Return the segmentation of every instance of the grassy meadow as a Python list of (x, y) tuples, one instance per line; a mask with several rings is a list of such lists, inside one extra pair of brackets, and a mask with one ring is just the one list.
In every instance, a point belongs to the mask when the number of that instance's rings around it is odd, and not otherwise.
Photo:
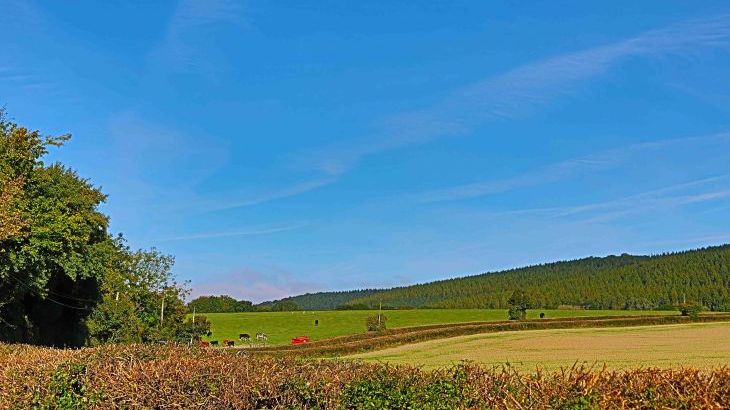
[[(271, 345), (289, 344), (291, 338), (302, 335), (309, 336), (312, 341), (365, 332), (365, 320), (367, 316), (377, 313), (377, 311), (300, 311), (298, 312), (256, 312), (234, 313), (205, 313), (211, 323), (212, 336), (208, 340), (232, 339), (238, 341), (239, 333), (248, 333), (253, 337), (259, 331), (267, 334)], [(483, 321), (507, 320), (507, 311), (499, 309), (424, 309), (422, 310), (395, 310), (382, 312), (387, 318), (387, 328)], [(532, 310), (528, 311), (528, 319), (538, 319), (540, 312), (544, 312), (546, 318), (586, 317), (622, 315), (643, 315), (678, 314), (674, 311), (627, 311), (605, 310)], [(319, 325), (315, 327), (314, 320), (319, 320)]]
[(610, 328), (591, 328), (536, 330), (470, 335), (403, 345), (382, 350), (349, 356), (367, 361), (381, 361), (399, 364), (419, 365), (428, 368), (443, 367), (466, 360), (489, 366), (498, 366), (508, 363), (519, 370), (532, 371), (539, 367), (548, 371), (579, 364), (603, 366), (604, 362), (609, 368), (663, 367), (684, 367), (709, 368), (730, 365), (730, 322), (721, 322)]

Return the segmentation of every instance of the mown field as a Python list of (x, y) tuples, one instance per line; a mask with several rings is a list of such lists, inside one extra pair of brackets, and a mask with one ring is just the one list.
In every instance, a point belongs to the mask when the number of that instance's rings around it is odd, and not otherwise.
[(380, 361), (397, 364), (419, 365), (428, 368), (444, 367), (466, 359), (488, 366), (500, 366), (507, 363), (521, 371), (533, 371), (537, 368), (552, 370), (562, 367), (569, 367), (576, 363), (589, 366), (605, 364), (612, 368), (659, 367), (685, 367), (708, 368), (730, 365), (730, 322), (714, 323), (696, 323), (610, 328), (587, 328), (514, 331), (463, 336), (414, 343), (356, 355), (349, 357), (370, 361)]
[[(302, 335), (308, 336), (314, 341), (333, 337), (350, 335), (365, 332), (365, 320), (367, 316), (377, 313), (377, 311), (301, 311), (293, 312), (204, 313), (212, 323), (212, 335), (208, 340), (238, 339), (239, 333), (247, 333), (253, 336), (258, 332), (267, 333), (270, 345), (289, 344), (291, 338)], [(381, 312), (387, 317), (388, 328), (397, 328), (417, 326), (484, 321), (498, 321), (507, 319), (507, 311), (498, 309), (429, 309), (425, 310), (398, 310)], [(676, 311), (626, 311), (604, 310), (564, 310), (528, 310), (528, 319), (538, 319), (540, 312), (544, 312), (546, 318), (591, 317), (626, 315), (634, 316), (645, 315), (677, 315)], [(314, 325), (315, 320), (319, 320), (319, 326)]]

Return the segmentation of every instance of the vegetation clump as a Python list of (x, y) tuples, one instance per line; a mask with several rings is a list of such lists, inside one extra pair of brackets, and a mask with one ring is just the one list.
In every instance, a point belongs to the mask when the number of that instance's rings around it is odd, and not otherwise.
[(223, 313), (246, 312), (254, 311), (252, 302), (244, 300), (237, 300), (230, 296), (226, 295), (219, 296), (201, 296), (194, 299), (188, 303), (188, 312), (209, 313)]
[(690, 303), (682, 303), (679, 307), (680, 312), (682, 316), (687, 316), (694, 320), (698, 320), (699, 316), (703, 309), (700, 304), (696, 303), (688, 302)]
[(386, 325), (387, 317), (380, 313), (366, 317), (366, 327), (369, 332), (381, 332), (386, 330)]
[(524, 320), (527, 314), (527, 310), (530, 306), (528, 298), (524, 291), (520, 290), (515, 290), (511, 296), (508, 301), (508, 316), (509, 320)]

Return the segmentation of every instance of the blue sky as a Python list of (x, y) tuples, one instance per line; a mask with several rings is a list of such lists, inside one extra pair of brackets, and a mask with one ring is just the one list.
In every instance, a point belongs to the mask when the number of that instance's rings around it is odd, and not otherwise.
[(111, 196), (103, 210), (111, 215), (113, 232), (123, 232), (133, 247), (154, 247), (177, 256), (176, 275), (192, 282), (195, 294), (221, 293), (258, 301), (311, 291), (393, 286), (588, 255), (662, 252), (730, 242), (730, 6), (724, 1), (679, 1), (409, 2), (129, 1), (45, 2), (0, 0), (0, 102), (17, 122), (51, 133), (73, 133), (73, 141), (50, 156), (72, 166)]

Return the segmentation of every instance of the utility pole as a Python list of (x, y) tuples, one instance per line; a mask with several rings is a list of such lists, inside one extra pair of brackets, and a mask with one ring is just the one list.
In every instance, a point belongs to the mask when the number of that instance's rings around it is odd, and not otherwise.
[(381, 321), (382, 302), (382, 300), (381, 299), (379, 302), (378, 325), (378, 329), (380, 329)]
[(194, 305), (192, 316), (192, 326), (191, 333), (190, 346), (192, 346), (193, 340), (195, 336), (195, 318), (196, 308)]
[(164, 293), (163, 295), (162, 303), (161, 307), (160, 322), (160, 327), (162, 326), (164, 319), (164, 314), (165, 302)]

